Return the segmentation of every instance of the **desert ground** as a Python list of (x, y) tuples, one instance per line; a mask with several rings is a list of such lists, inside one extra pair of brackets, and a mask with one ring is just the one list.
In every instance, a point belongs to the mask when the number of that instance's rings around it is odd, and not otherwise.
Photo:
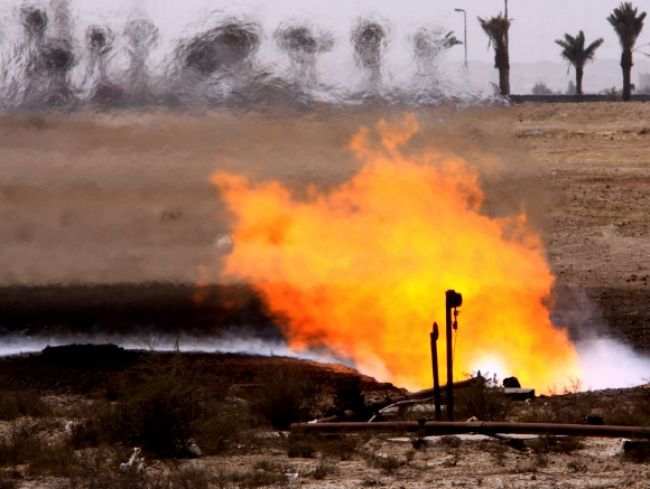
[[(380, 117), (399, 120), (404, 108), (323, 110), (305, 113), (247, 112), (171, 113), (167, 112), (5, 116), (1, 118), (0, 229), (4, 252), (0, 255), (0, 327), (8, 331), (25, 331), (38, 335), (41, 327), (83, 332), (89, 329), (128, 331), (147, 324), (153, 329), (215, 331), (193, 299), (195, 284), (218, 283), (219, 239), (228, 232), (227, 214), (208, 178), (216, 169), (240, 173), (257, 180), (277, 179), (299, 190), (310, 184), (328, 187), (347, 180), (360, 166), (345, 146), (358, 127), (372, 127)], [(413, 145), (435, 142), (440, 148), (459, 154), (480, 169), (486, 194), (485, 211), (497, 215), (525, 209), (545, 241), (548, 257), (557, 281), (554, 310), (557, 323), (567, 325), (576, 336), (591, 328), (605, 331), (643, 351), (650, 349), (649, 222), (650, 151), (648, 147), (650, 105), (640, 103), (526, 104), (504, 107), (416, 110), (422, 128)], [(225, 323), (244, 322), (222, 311)], [(76, 304), (80, 312), (76, 319), (65, 312)]]
[[(234, 324), (265, 323), (263, 308), (248, 295), (215, 284), (222, 250), (218, 240), (228, 233), (227, 214), (208, 178), (217, 169), (238, 172), (258, 180), (277, 179), (299, 190), (310, 183), (327, 188), (347, 180), (360, 165), (345, 148), (350, 136), (361, 126), (373, 126), (380, 117), (399, 119), (404, 108), (350, 109), (299, 112), (246, 111), (45, 114), (9, 115), (0, 118), (0, 238), (0, 326), (5, 334), (118, 333), (125, 336), (164, 331), (210, 334)], [(619, 440), (530, 440), (517, 449), (499, 440), (433, 439), (417, 450), (410, 439), (393, 440), (386, 436), (338, 438), (334, 440), (296, 440), (259, 413), (245, 391), (271, 370), (260, 358), (233, 371), (248, 372), (231, 379), (227, 368), (211, 378), (205, 365), (231, 365), (219, 358), (189, 367), (176, 358), (128, 360), (126, 365), (67, 363), (50, 354), (12, 358), (2, 362), (1, 485), (8, 488), (65, 487), (257, 487), (268, 485), (311, 487), (522, 487), (565, 488), (650, 487), (648, 463), (622, 457)], [(486, 195), (484, 211), (494, 216), (525, 210), (544, 242), (557, 283), (552, 300), (553, 317), (576, 337), (595, 331), (621, 339), (639, 351), (650, 352), (650, 145), (650, 104), (586, 103), (582, 104), (526, 104), (503, 107), (417, 109), (421, 128), (413, 147), (434, 143), (477, 166)], [(647, 423), (648, 388), (578, 395), (573, 393), (514, 406), (506, 418), (579, 422), (585, 414), (602, 415), (606, 422)], [(210, 393), (196, 401), (202, 412), (187, 423), (203, 455), (186, 454), (187, 445), (161, 454), (145, 450), (143, 466), (120, 470), (144, 435), (135, 428), (132, 409), (145, 406), (162, 413), (198, 384)], [(194, 295), (207, 282), (218, 304), (227, 295), (228, 308), (205, 313)], [(367, 397), (391, 395), (399, 389), (367, 379), (362, 387)], [(178, 371), (194, 372), (194, 380), (178, 387)], [(318, 377), (323, 391), (331, 397), (331, 381)]]

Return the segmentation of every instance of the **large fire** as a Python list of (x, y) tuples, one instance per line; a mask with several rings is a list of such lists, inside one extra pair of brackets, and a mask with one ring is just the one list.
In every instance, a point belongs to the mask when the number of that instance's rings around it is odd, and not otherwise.
[(455, 378), (480, 369), (497, 374), (515, 374), (526, 384), (543, 390), (567, 385), (572, 379), (580, 378), (577, 355), (565, 331), (553, 327), (545, 304), (553, 281), (539, 237), (528, 227), (525, 215), (494, 219), (481, 213), (483, 197), (476, 173), (462, 159), (446, 157), (434, 148), (408, 157), (402, 149), (419, 128), (416, 118), (408, 115), (398, 128), (381, 121), (376, 128), (380, 142), (374, 143), (372, 131), (364, 128), (352, 137), (349, 147), (364, 164), (360, 171), (349, 181), (328, 192), (309, 187), (306, 198), (296, 198), (279, 182), (254, 183), (241, 176), (220, 172), (211, 177), (234, 216), (232, 235), (234, 246), (222, 267), (222, 279), (250, 282), (262, 295), (271, 311), (283, 318), (285, 333), (293, 349), (324, 345), (341, 355), (352, 358), (361, 371), (412, 389), (432, 385), (428, 333), (434, 320), (444, 325), (444, 292), (452, 288), (464, 294), (455, 349)]

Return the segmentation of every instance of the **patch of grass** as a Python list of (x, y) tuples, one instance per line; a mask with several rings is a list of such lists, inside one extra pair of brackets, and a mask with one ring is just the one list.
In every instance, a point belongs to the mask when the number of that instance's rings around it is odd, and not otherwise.
[(323, 457), (336, 459), (342, 461), (347, 461), (352, 459), (362, 441), (358, 436), (342, 434), (344, 435), (337, 435), (321, 438), (318, 448)]
[(377, 479), (370, 477), (366, 477), (361, 481), (360, 485), (364, 487), (375, 487), (383, 485), (381, 481)]
[(192, 467), (188, 467), (177, 471), (175, 471), (158, 481), (157, 488), (163, 489), (209, 489), (212, 479), (206, 470), (204, 470)]
[(567, 464), (567, 469), (572, 472), (577, 473), (583, 473), (587, 470), (587, 466), (584, 462), (577, 460), (570, 460)]
[(398, 469), (405, 465), (405, 462), (395, 457), (389, 455), (379, 454), (371, 454), (367, 456), (367, 461), (371, 467), (379, 469), (386, 474), (391, 475), (395, 473)]
[(268, 486), (284, 486), (288, 484), (288, 479), (285, 473), (286, 467), (268, 460), (262, 460), (254, 465), (250, 471), (241, 473), (222, 474), (219, 479), (220, 487), (228, 487), (228, 484), (233, 484), (238, 488), (244, 488), (244, 489)]
[(581, 439), (569, 436), (542, 436), (527, 443), (528, 447), (536, 454), (561, 453), (571, 453), (583, 448), (584, 444)]
[(361, 436), (344, 434), (338, 435), (320, 436), (313, 434), (296, 431), (292, 431), (289, 435), (287, 443), (287, 450), (289, 457), (313, 458), (318, 453), (324, 458), (336, 459), (342, 461), (351, 460), (358, 451), (358, 447), (365, 441)]
[(312, 478), (317, 480), (321, 480), (339, 473), (339, 471), (337, 467), (331, 463), (323, 459), (321, 459), (316, 466), (310, 473)]
[(458, 448), (461, 444), (462, 442), (458, 436), (452, 435), (446, 435), (441, 437), (438, 443), (439, 445), (449, 449), (450, 448)]

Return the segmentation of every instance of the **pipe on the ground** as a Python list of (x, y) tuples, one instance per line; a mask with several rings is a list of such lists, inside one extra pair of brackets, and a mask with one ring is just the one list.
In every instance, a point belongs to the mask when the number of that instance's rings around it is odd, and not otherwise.
[(373, 423), (361, 422), (317, 423), (310, 424), (300, 423), (292, 425), (291, 430), (313, 433), (363, 432), (408, 433), (416, 432), (431, 435), (439, 435), (473, 433), (489, 435), (501, 434), (565, 435), (586, 437), (643, 438), (650, 438), (650, 427), (636, 426), (601, 425), (590, 425), (547, 423), (472, 422), (441, 422), (429, 421), (425, 422), (409, 421), (401, 422), (377, 422)]

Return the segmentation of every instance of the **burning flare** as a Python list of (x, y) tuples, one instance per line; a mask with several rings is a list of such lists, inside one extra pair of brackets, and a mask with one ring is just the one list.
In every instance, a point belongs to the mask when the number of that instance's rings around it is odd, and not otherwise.
[(305, 199), (296, 199), (280, 182), (253, 183), (241, 176), (220, 172), (211, 177), (234, 216), (232, 236), (234, 245), (222, 268), (222, 279), (249, 282), (261, 293), (271, 311), (283, 319), (283, 327), (292, 348), (299, 349), (322, 345), (354, 360), (361, 371), (413, 389), (432, 385), (428, 334), (434, 319), (444, 325), (444, 291), (453, 287), (464, 295), (455, 355), (455, 377), (496, 365), (504, 370), (496, 374), (515, 374), (526, 384), (544, 390), (568, 385), (570, 379), (580, 378), (576, 353), (565, 332), (552, 326), (545, 303), (553, 281), (540, 240), (527, 226), (525, 215), (496, 219), (481, 214), (482, 196), (476, 172), (460, 159), (447, 157), (432, 148), (420, 155), (404, 155), (400, 150), (419, 129), (416, 118), (408, 115), (401, 127), (392, 127), (382, 120), (376, 127), (381, 143), (373, 144), (372, 132), (363, 127), (352, 139), (349, 147), (365, 164), (351, 180), (326, 193), (310, 187)]

